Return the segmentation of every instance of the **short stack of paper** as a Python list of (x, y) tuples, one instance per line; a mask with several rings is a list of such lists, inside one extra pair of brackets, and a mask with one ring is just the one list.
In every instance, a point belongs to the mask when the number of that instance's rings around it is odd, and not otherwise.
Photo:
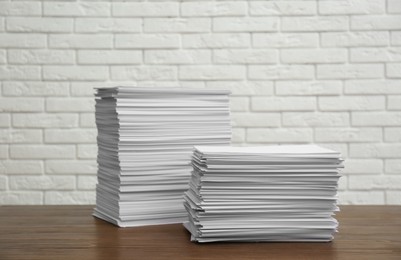
[(94, 211), (94, 215), (122, 227), (174, 223), (182, 223), (186, 218), (186, 212), (183, 203), (183, 193), (187, 190), (192, 168), (190, 164), (192, 152), (194, 145), (229, 145), (231, 138), (230, 116), (228, 92), (220, 90), (164, 88), (116, 87), (96, 90), (96, 122), (98, 129), (98, 182), (96, 196), (96, 207)]
[(343, 160), (338, 152), (312, 145), (283, 145), (279, 146), (251, 147), (196, 146), (194, 152), (192, 160), (193, 170), (189, 188), (184, 197), (189, 220), (183, 224), (192, 235), (190, 240), (200, 242), (231, 241), (331, 241), (339, 223), (333, 217), (335, 211), (338, 211), (336, 194)]

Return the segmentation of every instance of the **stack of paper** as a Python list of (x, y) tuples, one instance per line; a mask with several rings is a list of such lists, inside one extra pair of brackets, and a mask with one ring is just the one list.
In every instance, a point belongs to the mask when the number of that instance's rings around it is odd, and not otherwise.
[(98, 129), (98, 179), (96, 203), (94, 215), (120, 226), (134, 226), (173, 223), (183, 222), (186, 218), (186, 212), (183, 203), (183, 192), (187, 190), (192, 168), (190, 164), (193, 146), (201, 144), (206, 145), (226, 145), (230, 143), (231, 135), (228, 92), (220, 90), (200, 90), (165, 88), (116, 87), (96, 90), (96, 122)]
[(252, 147), (196, 146), (194, 152), (192, 160), (193, 170), (189, 190), (185, 193), (184, 204), (188, 212), (189, 221), (183, 224), (192, 233), (191, 240), (201, 242), (228, 241), (331, 241), (339, 223), (332, 217), (338, 209), (336, 202), (337, 187), (340, 175), (339, 170), (342, 166), (342, 160), (339, 153), (313, 145), (304, 145), (282, 146)]

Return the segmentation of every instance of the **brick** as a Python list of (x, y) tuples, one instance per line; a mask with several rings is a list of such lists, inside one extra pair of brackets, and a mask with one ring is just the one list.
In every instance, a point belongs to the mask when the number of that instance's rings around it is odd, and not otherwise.
[(344, 192), (339, 192), (339, 199), (338, 204), (341, 205), (380, 205), (384, 204), (385, 200), (384, 192), (382, 191), (342, 191)]
[(20, 64), (71, 64), (75, 63), (75, 55), (74, 51), (66, 50), (8, 50), (8, 59), (9, 63)]
[(46, 33), (65, 32), (73, 32), (73, 19), (69, 18), (49, 18), (39, 17), (41, 18), (33, 17), (11, 17), (7, 19), (7, 25), (6, 27), (8, 31), (17, 32), (42, 32)]
[(194, 17), (199, 16), (205, 16), (209, 17), (218, 16), (241, 16), (247, 14), (247, 2), (241, 2), (229, 1), (221, 2), (203, 1), (201, 2), (183, 2), (181, 5), (181, 15), (184, 16)]
[(70, 80), (74, 81), (79, 80), (104, 80), (108, 79), (108, 68), (105, 66), (55, 66), (47, 65), (43, 67), (43, 78), (47, 80), (57, 80), (61, 81), (66, 80)]
[(245, 129), (241, 128), (232, 128), (232, 133), (231, 142), (234, 144), (244, 143), (246, 140), (246, 134)]
[(388, 79), (384, 80), (349, 80), (345, 82), (344, 92), (347, 94), (357, 94), (366, 95), (373, 94), (371, 95), (380, 94), (401, 94), (401, 90), (400, 86), (401, 84), (401, 80), (393, 80)]
[(211, 63), (211, 50), (146, 50), (144, 55), (145, 63), (154, 64), (206, 64)]
[[(104, 83), (96, 82), (90, 82), (85, 81), (81, 82), (71, 82), (71, 87), (70, 85), (71, 91), (71, 96), (84, 97), (93, 97), (95, 92), (95, 87), (103, 86)], [(110, 86), (106, 86), (108, 87), (112, 87), (111, 84)]]
[(249, 68), (248, 77), (251, 79), (271, 79), (269, 80), (278, 79), (310, 79), (314, 77), (314, 67), (311, 65), (263, 65), (265, 66), (257, 65), (250, 65)]
[(179, 12), (179, 4), (171, 2), (153, 2), (155, 3), (143, 2), (138, 3), (130, 2), (113, 2), (112, 5), (112, 12), (113, 16), (136, 17), (151, 17), (178, 16)]
[(0, 103), (0, 111), (3, 112), (36, 112), (43, 111), (44, 107), (44, 100), (41, 98), (20, 98), (17, 97), (13, 98), (2, 98), (1, 102)]
[(385, 172), (391, 174), (399, 174), (401, 171), (401, 161), (398, 157), (397, 159), (386, 159), (385, 162)]
[(96, 176), (90, 176), (80, 175), (82, 176), (77, 176), (77, 185), (79, 190), (94, 190), (96, 187), (97, 180)]
[(181, 66), (179, 69), (179, 78), (186, 80), (219, 80), (244, 79), (246, 70), (244, 66), (230, 65), (218, 65), (208, 66), (198, 65), (200, 66), (192, 65), (187, 66)]
[(297, 1), (257, 1), (253, 2), (249, 2), (250, 7), (249, 11), (251, 15), (257, 16), (288, 15), (313, 15), (317, 13), (316, 3), (313, 1), (301, 1), (303, 2)]
[(8, 157), (8, 149), (9, 151), (8, 145), (2, 144), (0, 147), (0, 158), (3, 159), (7, 159)]
[(88, 127), (92, 128), (96, 127), (95, 120), (95, 118), (94, 113), (81, 113), (80, 116), (79, 126), (82, 127)]
[(289, 129), (281, 128), (267, 128), (263, 129), (247, 129), (247, 143), (256, 143), (260, 144), (267, 143), (271, 143), (275, 144), (280, 143), (308, 143), (312, 142), (313, 137), (313, 133), (312, 129), (302, 128), (287, 128)]
[(314, 49), (285, 49), (280, 51), (280, 55), (282, 63), (339, 63), (347, 61), (347, 51), (344, 49), (322, 49), (318, 50)]
[(387, 101), (388, 103), (388, 110), (401, 110), (401, 96), (389, 96)]
[(0, 147), (0, 158), (3, 159), (7, 159), (8, 157), (8, 145), (4, 144), (3, 143)]
[(367, 16), (355, 16), (351, 17), (351, 30), (394, 30), (401, 29), (401, 17), (398, 15), (371, 15)]
[(172, 66), (148, 66), (144, 67), (136, 66), (111, 66), (111, 79), (114, 80), (172, 80), (176, 79), (177, 75), (177, 68)]
[(13, 175), (18, 174), (42, 174), (44, 169), (42, 161), (19, 160), (3, 160), (1, 161), (0, 162), (0, 173), (3, 174), (9, 174)]
[(213, 53), (213, 62), (221, 64), (273, 64), (277, 63), (278, 59), (278, 50), (265, 50), (259, 49), (249, 50), (231, 49), (226, 50), (215, 50)]
[(77, 157), (80, 159), (94, 159), (97, 157), (98, 149), (97, 145), (95, 144), (78, 144), (77, 147)]
[(340, 191), (344, 191), (348, 189), (348, 181), (347, 177), (349, 176), (341, 176), (340, 180), (339, 178), (338, 186), (338, 190)]
[(320, 32), (333, 31), (344, 31), (348, 30), (348, 17), (344, 16), (318, 16), (314, 17), (281, 17), (281, 29), (284, 31), (305, 31), (303, 32), (312, 31)]
[(401, 47), (399, 48), (391, 47), (389, 48), (355, 48), (350, 50), (350, 61), (353, 62), (386, 62), (401, 61)]
[(389, 42), (389, 36), (388, 32), (376, 31), (365, 31), (361, 32), (355, 31), (357, 32), (323, 32), (321, 35), (321, 43), (323, 47), (352, 47), (373, 46), (387, 46)]
[(10, 114), (1, 113), (0, 116), (0, 127), (7, 127), (11, 126), (11, 119), (10, 121), (11, 117)]
[(252, 36), (253, 47), (272, 48), (311, 48), (319, 46), (319, 35), (316, 33), (281, 33), (277, 34), (273, 33), (253, 33)]
[(133, 18), (76, 18), (75, 23), (75, 31), (81, 33), (91, 33), (108, 32), (112, 33), (125, 32), (140, 32), (142, 27), (142, 23), (141, 19)]
[(6, 82), (3, 82), (3, 96), (19, 96), (17, 97), (25, 96), (36, 96), (40, 97), (45, 96), (67, 96), (69, 93), (69, 84), (64, 82), (48, 82), (26, 81), (10, 81)]
[(213, 31), (218, 32), (273, 32), (278, 30), (278, 22), (279, 22), (278, 18), (272, 17), (234, 17), (236, 18), (228, 17), (223, 17), (219, 18), (213, 18)]
[(401, 205), (401, 191), (386, 191), (386, 205)]
[(41, 70), (40, 66), (11, 65), (8, 65), (4, 66), (0, 66), (0, 80), (40, 80), (41, 78)]
[(346, 174), (373, 174), (380, 175), (383, 171), (383, 161), (379, 159), (348, 159), (345, 161), (345, 165), (344, 172)]
[(401, 31), (392, 31), (391, 34), (391, 44), (394, 45), (401, 45)]
[(9, 185), (11, 190), (32, 190), (30, 191), (37, 190), (70, 190), (75, 189), (75, 176), (49, 176), (43, 175), (41, 176), (9, 176)]
[(280, 126), (280, 120), (281, 122), (280, 115), (277, 113), (234, 113), (231, 115), (232, 121), (232, 126), (235, 127), (275, 127)]
[(382, 96), (342, 96), (340, 97), (319, 97), (318, 100), (319, 104), (319, 108), (323, 111), (356, 111), (360, 110), (367, 111), (381, 110), (385, 109), (385, 98)]
[(401, 2), (397, 0), (387, 0), (387, 9), (388, 13), (401, 13)]
[(350, 117), (348, 113), (342, 113), (344, 112), (336, 113), (330, 113), (308, 112), (301, 112), (303, 113), (295, 112), (286, 112), (282, 114), (283, 126), (292, 126), (307, 127), (305, 126), (314, 127), (347, 126), (349, 125)]
[(7, 189), (7, 177), (5, 176), (0, 176), (0, 191), (3, 191)]
[(24, 129), (0, 129), (0, 143), (41, 143), (42, 141), (42, 131), (40, 130)]
[(90, 35), (86, 34), (59, 34), (55, 35), (49, 35), (49, 47), (54, 48), (59, 48), (68, 49), (72, 48), (91, 49), (95, 48), (98, 49), (111, 48), (113, 45), (113, 35), (103, 34)]
[(367, 175), (365, 176), (361, 176), (357, 175), (359, 176), (349, 176), (349, 188), (353, 190), (389, 190), (400, 189), (401, 185), (401, 176), (371, 176)]
[(385, 138), (383, 139), (387, 142), (401, 142), (401, 127), (387, 127), (389, 128), (384, 128), (384, 132)]
[(346, 79), (381, 78), (384, 76), (384, 68), (382, 64), (326, 64), (322, 65), (317, 65), (317, 79)]
[(264, 95), (268, 96), (273, 95), (274, 91), (273, 86), (273, 82), (271, 81), (215, 81), (206, 81), (206, 88), (217, 89), (229, 89), (231, 92), (231, 96), (240, 96), (247, 95), (251, 96), (256, 95)]
[(385, 13), (385, 1), (381, 0), (343, 0), (339, 1), (318, 1), (319, 9), (319, 13), (327, 15), (340, 14), (380, 14)]
[(394, 143), (390, 144), (386, 143), (372, 143), (368, 144), (350, 144), (350, 156), (357, 158), (400, 158), (401, 156), (401, 144)]
[(14, 127), (19, 127), (26, 128), (24, 127), (35, 128), (42, 128), (55, 127), (59, 128), (70, 127), (78, 127), (78, 115), (74, 114), (56, 113), (58, 114), (49, 114), (27, 113), (28, 114), (21, 113), (13, 114), (12, 122)]
[(328, 81), (323, 80), (317, 81), (302, 81), (298, 80), (294, 81), (276, 81), (276, 95), (287, 95), (294, 96), (292, 95), (306, 96), (311, 95), (309, 96), (324, 95), (340, 95), (342, 91), (342, 82), (333, 80), (332, 81), (328, 80)]
[(45, 16), (64, 16), (68, 17), (81, 16), (87, 17), (94, 16), (110, 16), (110, 4), (103, 2), (80, 2), (76, 3), (72, 2), (43, 2), (43, 11)]
[(352, 115), (352, 125), (359, 126), (401, 126), (401, 112), (393, 112), (388, 111), (384, 112), (353, 112)]
[(0, 64), (4, 64), (8, 63), (6, 62), (7, 58), (7, 55), (5, 50), (0, 50)]
[(38, 192), (18, 191), (9, 191), (1, 193), (0, 194), (0, 204), (3, 205), (36, 205), (43, 204), (43, 196), (42, 192)]
[(316, 98), (312, 97), (252, 97), (252, 105), (251, 107), (253, 111), (312, 111), (316, 109)]
[(83, 112), (94, 111), (95, 107), (94, 100), (93, 98), (48, 98), (46, 101), (46, 110), (50, 112)]
[(249, 98), (247, 97), (230, 97), (230, 111), (234, 112), (241, 111), (241, 112), (245, 111), (249, 111)]
[(113, 64), (140, 64), (142, 61), (142, 52), (138, 50), (137, 52), (132, 50), (128, 51), (122, 50), (78, 50), (78, 63), (83, 64), (96, 64), (94, 65), (100, 64), (104, 65)]
[(46, 205), (86, 205), (90, 204), (91, 205), (95, 204), (96, 200), (95, 193), (94, 191), (60, 191), (46, 191), (45, 194), (45, 198), (44, 200)]
[(210, 31), (211, 25), (211, 20), (208, 18), (144, 18), (144, 32), (148, 32), (155, 33), (153, 32), (175, 33), (206, 32)]
[(44, 139), (46, 143), (95, 143), (97, 134), (96, 129), (46, 129), (44, 135)]
[(42, 12), (41, 10), (41, 6), (40, 2), (0, 2), (0, 15), (5, 16), (40, 16)]
[(249, 47), (251, 43), (249, 34), (241, 33), (229, 34), (231, 33), (215, 33), (211, 34), (182, 34), (183, 47), (186, 48), (244, 48)]
[(11, 158), (22, 159), (66, 159), (75, 158), (75, 145), (14, 145), (10, 147), (10, 154)]
[(387, 64), (386, 65), (386, 73), (387, 77), (392, 78), (401, 78), (401, 63), (389, 63)]
[[(138, 82), (139, 85), (143, 87), (164, 87), (162, 88), (169, 87), (178, 88), (182, 87), (189, 88), (205, 88), (205, 82), (200, 81), (184, 80), (180, 80), (179, 82), (175, 81), (160, 81), (154, 82), (156, 81), (142, 81)], [(132, 82), (129, 81), (125, 82), (124, 81), (119, 83), (121, 85), (132, 85)]]
[(315, 128), (315, 141), (320, 142), (347, 142), (351, 143), (356, 142), (377, 142), (382, 140), (382, 132), (381, 128), (333, 128), (326, 127), (322, 128)]
[(80, 160), (76, 161), (66, 160), (47, 160), (46, 163), (45, 170), (47, 174), (96, 174), (97, 170), (97, 164), (96, 160)]
[(174, 49), (180, 47), (180, 35), (171, 34), (165, 35), (167, 34), (137, 34), (139, 35), (131, 34), (115, 34), (115, 44), (116, 48), (133, 49), (154, 49), (163, 48)]

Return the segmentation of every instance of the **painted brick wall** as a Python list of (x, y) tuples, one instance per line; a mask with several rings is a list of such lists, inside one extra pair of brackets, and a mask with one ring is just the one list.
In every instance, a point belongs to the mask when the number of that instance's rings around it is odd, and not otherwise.
[(181, 86), (189, 88), (227, 88), (233, 91), (231, 106), (234, 144), (315, 143), (342, 151), (346, 161), (346, 170), (340, 184), (340, 204), (401, 204), (401, 0), (393, 0), (201, 1), (0, 1), (0, 204), (81, 204), (94, 203), (94, 189), (96, 178), (96, 155), (93, 88), (119, 85), (158, 86)]

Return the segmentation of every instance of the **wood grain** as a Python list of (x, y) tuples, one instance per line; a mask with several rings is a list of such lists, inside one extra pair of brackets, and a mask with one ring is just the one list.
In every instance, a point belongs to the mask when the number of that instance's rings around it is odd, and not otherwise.
[(401, 259), (401, 206), (341, 206), (341, 212), (336, 216), (340, 223), (340, 229), (333, 242), (327, 243), (226, 243), (200, 244), (189, 242), (190, 236), (181, 224), (142, 227), (134, 228), (119, 228), (91, 216), (93, 206), (0, 206), (0, 259), (142, 259), (146, 260), (157, 259), (222, 259), (226, 260), (241, 259)]

